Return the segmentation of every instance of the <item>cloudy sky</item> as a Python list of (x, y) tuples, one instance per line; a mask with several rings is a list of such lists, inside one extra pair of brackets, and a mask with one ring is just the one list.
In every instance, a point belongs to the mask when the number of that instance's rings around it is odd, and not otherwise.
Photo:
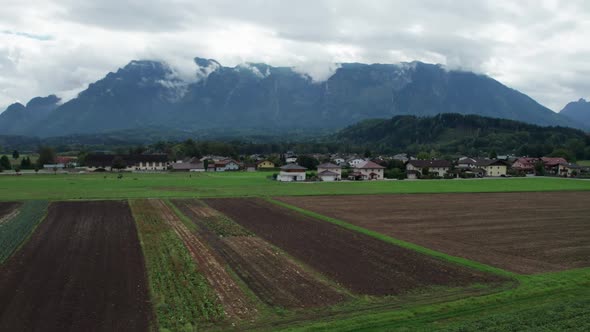
[(590, 1), (505, 0), (366, 0), (358, 1), (336, 0), (217, 0), (213, 1), (181, 0), (156, 1), (150, 0), (2, 0), (0, 6), (0, 111), (15, 101), (26, 102), (33, 97), (55, 93), (67, 100), (90, 84), (134, 59), (165, 60), (188, 78), (196, 71), (191, 59), (196, 56), (214, 58), (224, 65), (232, 66), (244, 62), (265, 62), (273, 65), (294, 66), (320, 81), (328, 77), (338, 62), (393, 63), (416, 60), (484, 73), (529, 95), (557, 112), (569, 101), (590, 96)]

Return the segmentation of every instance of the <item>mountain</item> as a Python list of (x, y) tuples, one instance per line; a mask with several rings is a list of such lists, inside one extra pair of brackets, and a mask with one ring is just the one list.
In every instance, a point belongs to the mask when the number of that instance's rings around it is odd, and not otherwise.
[(397, 116), (387, 120), (367, 120), (343, 129), (329, 139), (345, 146), (365, 146), (373, 151), (388, 153), (407, 152), (414, 153), (433, 150), (452, 154), (459, 153), (473, 156), (486, 155), (492, 151), (499, 153), (516, 153), (522, 155), (539, 156), (551, 154), (555, 149), (566, 149), (580, 158), (584, 158), (586, 154), (590, 154), (590, 135), (580, 130), (562, 127), (544, 127), (511, 120), (477, 116), (447, 113), (431, 117)]
[[(264, 128), (287, 129), (301, 128), (338, 129), (368, 118), (386, 118), (406, 114), (423, 116), (449, 112), (512, 119), (542, 125), (576, 126), (575, 122), (551, 111), (520, 92), (509, 88), (487, 76), (463, 71), (448, 70), (441, 66), (418, 62), (395, 64), (375, 64), (343, 63), (326, 81), (318, 82), (290, 67), (275, 67), (260, 63), (247, 63), (232, 67), (226, 67), (211, 59), (195, 58), (195, 74), (188, 79), (179, 75), (165, 63), (154, 61), (133, 61), (117, 71), (92, 84), (75, 98), (63, 104), (35, 124), (15, 127), (11, 134), (50, 136), (74, 134), (84, 134), (158, 126), (179, 130), (190, 130), (234, 128)], [(0, 126), (6, 128), (6, 121), (0, 118)]]
[(584, 99), (580, 99), (576, 102), (571, 102), (566, 105), (559, 113), (559, 114), (572, 120), (582, 125), (586, 128), (590, 128), (590, 103)]
[(36, 97), (30, 100), (25, 106), (20, 103), (15, 103), (11, 105), (2, 113), (0, 113), (0, 133), (7, 135), (26, 133), (30, 132), (34, 127), (39, 125), (44, 120), (48, 117), (50, 113), (56, 109), (59, 105), (60, 100), (56, 95), (52, 95), (45, 97)]

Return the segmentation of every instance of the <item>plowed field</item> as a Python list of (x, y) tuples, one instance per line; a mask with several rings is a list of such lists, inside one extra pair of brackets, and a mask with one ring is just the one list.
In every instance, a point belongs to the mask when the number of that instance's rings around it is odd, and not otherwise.
[(91, 202), (60, 202), (51, 205), (46, 218), (38, 227), (28, 242), (0, 268), (0, 331), (147, 331), (152, 320), (152, 312), (149, 300), (144, 262), (133, 220), (127, 203), (114, 201), (95, 201)]
[(429, 194), (412, 195), (283, 197), (278, 200), (312, 211), (445, 253), (470, 259), (519, 273), (527, 274), (562, 270), (590, 266), (590, 192), (540, 192), (534, 193)]
[(333, 225), (329, 223), (311, 218), (260, 199), (208, 199), (205, 203), (225, 214), (249, 230), (253, 232), (356, 293), (375, 295), (390, 295), (401, 294), (419, 288), (433, 286), (461, 286), (500, 280), (495, 277), (444, 262), (410, 250), (389, 244), (374, 238)]
[(344, 295), (338, 292), (325, 282), (319, 280), (311, 274), (300, 267), (282, 252), (278, 251), (270, 244), (257, 236), (246, 236), (247, 232), (232, 221), (223, 219), (223, 215), (213, 209), (193, 200), (174, 200), (174, 204), (188, 217), (199, 226), (199, 236), (206, 240), (211, 248), (213, 248), (260, 299), (268, 304), (288, 308), (299, 308), (314, 307), (332, 304), (344, 300)]

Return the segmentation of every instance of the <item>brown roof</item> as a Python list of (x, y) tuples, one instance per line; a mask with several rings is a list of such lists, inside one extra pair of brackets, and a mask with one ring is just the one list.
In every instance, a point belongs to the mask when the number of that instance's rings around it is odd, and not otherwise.
[(411, 160), (407, 162), (407, 163), (419, 168), (430, 167), (451, 167), (452, 163), (446, 160)]
[(317, 168), (334, 169), (340, 169), (341, 167), (337, 165), (330, 163), (325, 163), (318, 165)]
[(321, 172), (317, 175), (320, 176), (339, 176), (339, 174), (334, 172), (328, 171), (330, 170), (326, 170)]
[(386, 168), (382, 166), (371, 161), (366, 161), (364, 162), (359, 164), (355, 166), (354, 167), (358, 169), (382, 169)]

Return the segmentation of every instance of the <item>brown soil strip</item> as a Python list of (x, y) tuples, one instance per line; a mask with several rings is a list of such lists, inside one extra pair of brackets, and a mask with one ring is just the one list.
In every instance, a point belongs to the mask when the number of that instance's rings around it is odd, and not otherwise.
[(187, 216), (193, 220), (199, 227), (199, 232), (212, 248), (225, 259), (227, 263), (259, 298), (264, 302), (270, 305), (288, 308), (303, 308), (323, 306), (336, 303), (345, 299), (345, 295), (337, 291), (325, 282), (319, 280), (310, 273), (300, 267), (290, 258), (259, 237), (251, 236), (237, 236), (221, 237), (206, 227), (213, 221), (204, 218), (217, 218), (224, 217), (219, 212), (194, 200), (174, 200), (174, 204)]
[(403, 248), (389, 244), (369, 236), (355, 232), (318, 220), (303, 215), (260, 199), (238, 199), (206, 199), (207, 204), (225, 214), (248, 229), (356, 293), (375, 295), (395, 295), (430, 286), (465, 286), (469, 284), (502, 281), (499, 277), (489, 275), (452, 264)]
[(27, 244), (0, 268), (0, 331), (147, 331), (154, 320), (148, 293), (144, 261), (134, 223), (127, 203), (118, 201), (95, 201), (91, 202), (63, 202), (51, 204), (47, 217), (38, 227)]
[(11, 219), (16, 216), (19, 212), (19, 208), (21, 204), (22, 203), (14, 202), (0, 202), (0, 224), (1, 224)]
[(453, 255), (466, 258), (512, 271), (526, 274), (555, 271), (590, 266), (590, 193), (585, 192), (523, 193), (434, 194), (404, 195), (330, 196), (296, 197), (283, 197), (278, 200), (397, 238)]
[(175, 213), (162, 200), (148, 200), (153, 207), (158, 210), (161, 216), (174, 230), (182, 240), (197, 264), (197, 268), (206, 278), (216, 292), (227, 316), (231, 318), (235, 318), (242, 319), (251, 318), (256, 315), (256, 309), (254, 306), (237, 284), (228, 273), (222, 264), (222, 260), (185, 226)]

